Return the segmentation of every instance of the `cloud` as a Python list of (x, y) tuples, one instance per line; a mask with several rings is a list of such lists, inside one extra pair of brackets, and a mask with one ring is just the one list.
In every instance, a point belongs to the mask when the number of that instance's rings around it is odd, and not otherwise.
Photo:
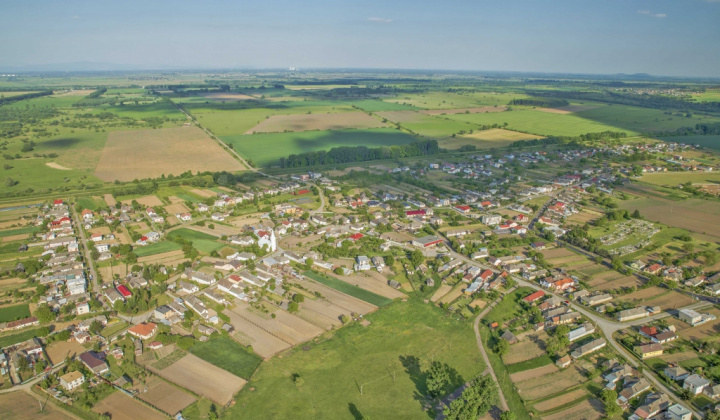
[[(656, 18), (663, 18), (667, 17), (667, 14), (663, 13), (652, 13), (651, 11), (647, 10), (638, 10), (637, 13), (639, 14), (648, 16)], [(720, 1), (720, 0), (716, 0), (719, 1)]]
[(369, 21), (379, 23), (391, 23), (392, 21), (392, 19), (377, 17), (371, 17), (367, 19)]

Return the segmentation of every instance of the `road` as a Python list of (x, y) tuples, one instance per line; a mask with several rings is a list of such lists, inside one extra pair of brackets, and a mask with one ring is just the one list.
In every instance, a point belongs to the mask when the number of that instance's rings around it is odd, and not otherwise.
[(318, 190), (321, 201), (320, 207), (315, 210), (309, 212), (311, 216), (317, 213), (323, 213), (326, 205), (326, 199), (323, 192), (321, 188), (318, 187)]
[[(500, 404), (500, 408), (504, 411), (509, 411), (509, 407), (507, 403), (501, 387), (482, 342), (482, 338), (479, 331), (479, 325), (480, 321), (502, 298), (502, 296), (485, 308), (476, 318), (474, 322), (474, 329), (477, 343), (487, 367), (487, 370), (496, 384), (498, 389), (498, 393)], [(515, 288), (508, 290), (508, 293), (512, 292)]]
[[(43, 379), (45, 375), (42, 375), (24, 384), (11, 387), (11, 388), (0, 390), (0, 394), (9, 393), (18, 391), (23, 390), (28, 390), (36, 383)], [(46, 376), (48, 374), (57, 372), (64, 365), (65, 361), (62, 361), (56, 365), (48, 372), (46, 372)]]
[[(98, 295), (100, 294), (100, 289), (98, 283), (98, 279), (93, 260), (91, 257), (91, 253), (87, 243), (87, 238), (83, 226), (80, 222), (79, 217), (74, 207), (75, 206), (70, 206), (72, 213), (76, 230), (79, 232), (85, 257), (93, 286), (93, 291)], [(102, 301), (99, 297), (98, 300)]]

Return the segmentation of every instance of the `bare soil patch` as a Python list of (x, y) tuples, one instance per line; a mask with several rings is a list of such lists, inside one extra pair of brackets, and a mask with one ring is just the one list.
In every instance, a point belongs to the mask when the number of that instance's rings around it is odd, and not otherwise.
[[(157, 196), (153, 195), (146, 195), (135, 199), (138, 203), (144, 206), (162, 206), (163, 204), (161, 200)], [(121, 203), (130, 205), (132, 200), (125, 200)]]
[(114, 197), (110, 194), (105, 194), (103, 197), (105, 201), (108, 206), (113, 207), (115, 206), (117, 202)]
[(162, 420), (167, 417), (121, 392), (116, 391), (96, 404), (92, 409), (95, 413), (102, 414), (109, 413), (113, 420), (136, 420), (140, 419), (147, 420)]
[(245, 385), (246, 381), (191, 354), (187, 354), (186, 356), (159, 372), (150, 365), (146, 367), (168, 380), (195, 393), (211, 400), (223, 406), (231, 401), (232, 397)]
[(166, 206), (165, 205), (165, 210), (168, 214), (173, 215), (179, 213), (184, 213), (189, 212), (189, 210), (185, 204), (181, 202), (180, 203), (176, 203)]
[(541, 340), (538, 336), (534, 335), (528, 337), (520, 342), (511, 346), (507, 354), (503, 357), (503, 361), (507, 364), (513, 364), (532, 359), (540, 356), (545, 353), (545, 350), (540, 346)]
[(282, 310), (274, 311), (276, 318), (272, 318), (268, 315), (260, 315), (257, 310), (245, 303), (241, 303), (231, 311), (274, 336), (292, 345), (306, 341), (322, 333), (322, 329), (302, 319), (288, 313)]
[(405, 294), (387, 285), (388, 279), (380, 273), (374, 270), (370, 270), (363, 273), (365, 275), (355, 274), (348, 276), (341, 276), (335, 275), (335, 277), (346, 282), (385, 297), (392, 299), (406, 297)]
[(11, 242), (30, 238), (31, 234), (27, 233), (23, 233), (25, 234), (21, 234), (6, 236), (1, 239), (3, 243), (7, 242)]
[(210, 171), (238, 171), (245, 168), (198, 127), (191, 126), (148, 130), (138, 130), (110, 132), (95, 172), (96, 176), (105, 181), (131, 181), (135, 179), (154, 178), (164, 175), (173, 174), (177, 175), (188, 170), (195, 172)]
[(148, 263), (175, 259), (182, 258), (183, 254), (182, 250), (174, 250), (176, 251), (171, 251), (154, 255), (143, 257), (138, 258), (138, 262), (143, 263)]
[(550, 364), (537, 368), (531, 369), (524, 371), (515, 373), (510, 375), (510, 379), (515, 383), (536, 378), (557, 372), (559, 369), (554, 364)]
[(124, 264), (119, 264), (114, 266), (100, 267), (98, 269), (99, 273), (101, 276), (104, 282), (111, 282), (114, 274), (118, 274), (118, 276), (123, 277), (127, 276), (127, 271)]
[(305, 279), (296, 281), (298, 283), (312, 292), (319, 292), (322, 296), (326, 298), (335, 305), (340, 307), (346, 310), (360, 314), (365, 314), (373, 311), (378, 308), (371, 304), (343, 293), (317, 282)]
[(540, 411), (546, 411), (551, 410), (569, 403), (587, 395), (587, 391), (584, 389), (578, 389), (556, 397), (546, 400), (534, 405), (534, 408)]
[(56, 94), (53, 96), (86, 96), (94, 92), (95, 91), (91, 89), (91, 90), (82, 89), (80, 90), (71, 90), (69, 91)]
[(204, 198), (216, 197), (217, 193), (211, 190), (203, 189), (199, 189), (195, 188), (197, 189), (191, 189), (190, 192), (194, 194), (198, 195)]
[[(694, 341), (707, 339), (708, 337), (717, 336), (720, 331), (720, 319), (717, 319), (694, 327), (685, 328), (679, 331), (678, 334), (681, 338)], [(720, 316), (720, 310), (713, 308), (708, 310), (701, 310), (698, 312), (712, 314), (719, 318)]]
[(569, 114), (598, 108), (598, 106), (586, 105), (571, 105), (569, 106), (553, 108), (536, 108), (536, 110), (549, 113), (562, 114)]
[(71, 170), (71, 168), (68, 168), (54, 162), (47, 162), (46, 165), (48, 167), (60, 170)]
[(72, 340), (63, 342), (55, 342), (46, 348), (46, 352), (52, 364), (54, 365), (63, 361), (68, 357), (72, 357), (81, 354), (87, 350), (73, 338)]
[(582, 402), (567, 409), (551, 415), (542, 417), (545, 420), (593, 420), (601, 418), (603, 413), (602, 404), (599, 400), (594, 399), (590, 399)]
[(663, 295), (656, 298), (651, 298), (644, 301), (643, 304), (650, 306), (660, 306), (662, 310), (669, 309), (678, 309), (693, 303), (693, 299), (688, 296), (678, 292), (674, 291)]
[(137, 395), (139, 399), (143, 400), (172, 416), (181, 411), (196, 401), (197, 399), (191, 395), (171, 385), (156, 377), (152, 377), (146, 382), (147, 392), (142, 392)]
[(508, 109), (506, 106), (500, 106), (496, 107), (477, 107), (471, 108), (449, 109), (424, 110), (418, 111), (423, 114), (430, 115), (458, 114), (473, 113), (487, 113), (502, 112)]
[(291, 347), (291, 345), (235, 313), (233, 310), (223, 312), (230, 318), (232, 326), (240, 333), (239, 341), (247, 345), (252, 345), (253, 351), (262, 357), (267, 359), (284, 350)]
[(199, 95), (203, 97), (209, 99), (221, 101), (230, 100), (252, 100), (256, 99), (255, 97), (239, 93), (223, 92), (206, 92)]
[(565, 248), (554, 248), (549, 250), (544, 250), (541, 252), (545, 258), (545, 259), (562, 258), (570, 256), (575, 256), (577, 255), (570, 251)]
[(244, 134), (292, 131), (293, 132), (313, 130), (365, 129), (372, 128), (387, 127), (387, 124), (363, 112), (343, 112), (339, 113), (317, 114), (307, 114), (275, 115), (262, 121)]

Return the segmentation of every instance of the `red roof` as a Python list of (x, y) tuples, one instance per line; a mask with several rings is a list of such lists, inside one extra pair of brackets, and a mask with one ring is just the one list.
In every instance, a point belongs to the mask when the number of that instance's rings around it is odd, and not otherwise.
[(295, 191), (295, 195), (300, 195), (310, 193), (310, 190), (305, 189), (301, 189), (303, 190), (300, 190), (296, 192)]
[(124, 297), (126, 298), (132, 296), (132, 294), (129, 290), (125, 285), (121, 285), (117, 287), (118, 292)]
[(554, 286), (558, 288), (561, 288), (566, 285), (574, 283), (573, 282), (573, 280), (569, 278), (564, 278), (553, 283)]
[(492, 202), (490, 201), (485, 201), (481, 202), (482, 203), (480, 204), (484, 207), (492, 205)]
[(523, 298), (523, 300), (529, 303), (531, 303), (540, 298), (544, 296), (545, 296), (545, 292), (541, 291), (537, 291)]
[(657, 328), (655, 327), (643, 326), (645, 327), (640, 328), (640, 331), (645, 334), (649, 336), (655, 336), (658, 332)]
[(480, 276), (483, 280), (487, 280), (489, 278), (493, 275), (493, 272), (490, 270), (488, 269), (481, 273)]
[(60, 205), (64, 203), (63, 199), (55, 199), (53, 203), (55, 204), (53, 205)]
[(461, 210), (465, 211), (469, 211), (471, 208), (470, 206), (464, 205), (458, 205), (460, 206), (455, 206), (455, 208)]
[(426, 214), (426, 210), (422, 209), (420, 210), (416, 210), (406, 211), (406, 216), (413, 216), (420, 215), (424, 215)]
[(148, 240), (147, 236), (143, 236), (139, 239), (142, 241), (146, 241)]
[(88, 209), (84, 209), (81, 213), (83, 216), (87, 214), (93, 214), (93, 212), (92, 211)]
[(134, 326), (128, 329), (130, 333), (138, 336), (143, 337), (151, 335), (155, 332), (156, 328), (156, 324), (151, 322), (149, 323), (142, 323)]
[(358, 240), (364, 236), (364, 235), (360, 233), (357, 233), (352, 235), (348, 238), (354, 241)]

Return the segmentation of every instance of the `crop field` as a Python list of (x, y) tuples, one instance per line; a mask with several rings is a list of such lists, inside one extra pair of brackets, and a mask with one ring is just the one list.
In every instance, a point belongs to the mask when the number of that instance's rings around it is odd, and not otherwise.
[(515, 98), (523, 98), (527, 95), (490, 92), (467, 94), (434, 91), (420, 94), (404, 94), (395, 98), (384, 100), (388, 102), (411, 105), (423, 109), (453, 109), (468, 108), (488, 106), (504, 106), (511, 100)]
[(557, 372), (559, 369), (552, 362), (546, 365), (513, 373), (510, 374), (510, 379), (515, 383), (523, 381), (527, 381)]
[(75, 187), (83, 183), (100, 183), (101, 180), (83, 170), (76, 169), (66, 170), (61, 170), (50, 167), (45, 164), (43, 159), (15, 159), (9, 165), (10, 169), (4, 170), (3, 175), (7, 178), (11, 178), (18, 183), (13, 186), (8, 186), (4, 183), (0, 184), (0, 194), (30, 188), (38, 190), (55, 187), (60, 183), (65, 186)]
[(143, 257), (150, 256), (158, 254), (166, 253), (172, 251), (180, 250), (181, 246), (174, 242), (168, 241), (160, 242), (144, 246), (134, 247), (133, 252), (139, 257)]
[(507, 123), (509, 129), (539, 135), (554, 135), (575, 136), (591, 132), (614, 131), (624, 131), (631, 135), (638, 134), (634, 132), (580, 116), (582, 114), (558, 114), (548, 113), (537, 110), (515, 110), (497, 113), (475, 114), (463, 114), (447, 115), (448, 118), (480, 125), (502, 124)]
[(679, 309), (685, 306), (687, 306), (693, 303), (693, 299), (687, 295), (674, 291), (667, 293), (667, 291), (663, 291), (663, 292), (654, 297), (650, 297), (643, 301), (643, 305), (654, 306), (660, 306), (662, 310), (671, 309)]
[(53, 403), (44, 404), (43, 410), (41, 412), (37, 397), (22, 391), (15, 392), (0, 394), (0, 410), (3, 420), (34, 420), (38, 419), (63, 420), (70, 420), (74, 418), (62, 410)]
[(179, 127), (153, 130), (121, 131), (110, 133), (105, 147), (95, 172), (96, 176), (106, 181), (131, 181), (135, 179), (152, 178), (172, 174), (178, 175), (189, 170), (194, 171), (237, 171), (245, 168), (197, 127)]
[(208, 254), (223, 247), (223, 244), (216, 242), (217, 237), (191, 229), (181, 228), (168, 233), (167, 238), (171, 240), (175, 237), (181, 237), (184, 239), (192, 241), (194, 247), (200, 251)]
[(247, 345), (252, 345), (253, 351), (264, 359), (268, 359), (278, 353), (291, 347), (290, 344), (273, 335), (250, 322), (231, 310), (223, 312), (230, 318), (230, 322), (236, 330), (235, 337), (239, 341)]
[(249, 378), (261, 363), (262, 359), (231, 339), (226, 337), (221, 337), (204, 343), (200, 342), (189, 349), (191, 353), (212, 364), (233, 374), (242, 378)]
[(231, 144), (238, 153), (253, 160), (258, 166), (267, 166), (278, 165), (278, 160), (291, 154), (297, 154), (311, 151), (324, 150), (342, 146), (360, 146), (375, 147), (408, 144), (416, 139), (412, 136), (394, 129), (382, 128), (380, 129), (329, 131), (312, 131), (293, 133), (275, 133), (248, 135), (225, 136), (221, 137), (226, 143)]
[(607, 106), (602, 106), (572, 114), (589, 120), (595, 121), (619, 128), (614, 131), (639, 132), (643, 132), (667, 130), (673, 130), (682, 127), (693, 127), (699, 123), (705, 123), (716, 122), (720, 120), (716, 117), (709, 117), (695, 114), (690, 118), (672, 115), (668, 115), (662, 110), (621, 105), (609, 105)]
[(307, 299), (300, 307), (297, 315), (301, 318), (323, 329), (328, 330), (341, 325), (341, 320), (342, 315), (350, 315), (350, 312), (326, 300), (320, 299)]
[(12, 306), (0, 307), (0, 322), (7, 322), (25, 318), (30, 316), (29, 304), (21, 304)]
[(174, 386), (168, 384), (162, 380), (156, 377), (151, 377), (146, 383), (147, 391), (137, 394), (138, 398), (146, 402), (172, 416), (173, 416), (198, 400), (193, 396), (182, 390)]
[(113, 420), (136, 420), (140, 419), (155, 420), (162, 420), (167, 417), (150, 408), (121, 392), (113, 392), (112, 394), (95, 404), (92, 409), (95, 413), (102, 414), (108, 413)]
[(200, 97), (215, 100), (225, 101), (226, 100), (252, 100), (257, 98), (247, 95), (241, 93), (223, 92), (207, 92), (199, 94)]
[(693, 184), (720, 184), (720, 173), (712, 172), (686, 172), (673, 172), (649, 173), (642, 176), (641, 181), (653, 185), (673, 187), (689, 182)]
[(388, 279), (382, 274), (374, 270), (370, 270), (361, 274), (355, 273), (349, 276), (335, 275), (336, 278), (371, 292), (389, 299), (403, 298), (407, 296), (400, 291), (393, 288), (388, 285)]
[(448, 149), (456, 149), (465, 146), (474, 146), (479, 149), (493, 148), (498, 147), (505, 147), (519, 140), (528, 140), (537, 139), (543, 137), (504, 129), (490, 129), (486, 130), (476, 131), (471, 134), (465, 134), (457, 136), (454, 138), (446, 138), (439, 141), (439, 146)]
[(35, 328), (37, 329), (26, 330), (20, 333), (0, 337), (0, 348), (6, 347), (15, 344), (23, 342), (36, 337), (40, 329), (41, 328)]
[(692, 94), (692, 97), (698, 101), (705, 102), (720, 102), (720, 89), (707, 89), (705, 92)]
[(720, 135), (700, 135), (696, 136), (688, 136), (666, 137), (657, 137), (664, 141), (681, 143), (685, 144), (698, 145), (705, 148), (715, 149), (716, 150), (720, 149)]
[[(348, 411), (348, 404), (353, 403), (366, 418), (385, 418), (390, 411), (397, 418), (421, 418), (426, 416), (415, 397), (416, 392), (425, 393), (425, 382), (416, 380), (418, 374), (412, 366), (416, 357), (422, 372), (426, 370), (432, 358), (448, 365), (462, 377), (451, 376), (453, 389), (483, 371), (485, 367), (477, 349), (470, 323), (442, 317), (442, 310), (412, 297), (406, 302), (397, 302), (365, 317), (370, 324), (366, 326), (356, 323), (335, 331), (332, 338), (306, 343), (303, 347), (263, 363), (228, 413), (228, 418), (338, 418)], [(299, 375), (305, 382), (297, 388), (292, 379), (293, 374)], [(359, 385), (364, 387), (360, 396)]]
[(690, 199), (679, 202), (653, 197), (648, 197), (618, 202), (620, 207), (631, 212), (637, 209), (646, 219), (681, 228), (694, 232), (720, 237), (720, 206), (711, 201), (696, 199)]
[(545, 334), (540, 335), (532, 335), (527, 337), (518, 343), (511, 345), (507, 354), (502, 357), (503, 361), (508, 365), (514, 364), (535, 358), (545, 354), (545, 350), (541, 347), (541, 343), (544, 344), (541, 337), (546, 338)]
[(577, 367), (573, 365), (561, 371), (525, 380), (520, 380), (516, 384), (519, 395), (526, 400), (534, 400), (549, 396), (555, 393), (559, 390), (566, 389), (580, 384), (584, 382), (585, 378), (580, 372)]
[(599, 400), (593, 399), (588, 399), (576, 405), (556, 413), (542, 417), (545, 420), (595, 420), (603, 417), (603, 405)]
[(363, 100), (361, 101), (354, 101), (353, 104), (360, 109), (367, 112), (378, 112), (395, 111), (414, 110), (418, 108), (409, 105), (405, 105), (400, 103), (395, 103), (390, 101), (374, 100)]
[(367, 129), (385, 127), (389, 126), (378, 119), (361, 112), (345, 112), (344, 113), (310, 114), (275, 115), (263, 121), (245, 133), (246, 134), (281, 132), (289, 131), (294, 132), (314, 130)]
[(274, 336), (284, 341), (289, 344), (294, 345), (308, 340), (322, 333), (324, 330), (302, 319), (282, 310), (278, 310), (274, 312), (276, 318), (271, 318), (269, 315), (262, 313), (245, 303), (239, 303), (236, 307), (230, 310), (242, 318), (270, 333)]
[(435, 303), (452, 290), (453, 286), (446, 284), (442, 284), (435, 292), (431, 298), (430, 300)]
[(536, 410), (541, 411), (547, 411), (555, 409), (570, 403), (588, 395), (587, 391), (581, 388), (547, 400), (538, 403), (533, 406)]
[(569, 106), (550, 108), (538, 108), (538, 110), (549, 113), (566, 114), (574, 113), (588, 110), (597, 108), (601, 105), (569, 105)]
[(138, 262), (143, 263), (167, 263), (171, 261), (184, 260), (184, 253), (180, 250), (177, 250), (151, 255), (139, 258), (138, 257)]
[(459, 121), (455, 121), (445, 117), (437, 116), (433, 116), (417, 113), (415, 118), (409, 118), (405, 121), (399, 123), (402, 127), (410, 130), (422, 136), (437, 139), (449, 137), (453, 134), (458, 134), (462, 131), (468, 132), (479, 128), (474, 124)]
[(238, 391), (245, 385), (246, 381), (198, 357), (188, 353), (187, 355), (164, 369), (158, 371), (150, 365), (150, 369), (162, 377), (174, 383), (195, 393), (211, 400), (221, 405), (227, 404)]
[(613, 290), (631, 286), (640, 286), (642, 283), (636, 276), (624, 276), (614, 271), (608, 271), (595, 276), (588, 281), (588, 285), (594, 290), (598, 290), (602, 291)]
[(382, 296), (335, 278), (327, 278), (310, 271), (306, 271), (304, 275), (311, 279), (351, 296), (362, 300), (376, 306), (381, 307), (387, 305), (392, 302), (392, 299)]
[(460, 114), (481, 113), (503, 112), (508, 108), (505, 106), (495, 106), (491, 107), (480, 107), (468, 108), (448, 109), (444, 109), (422, 110), (418, 112), (428, 115), (435, 115), (433, 116), (442, 115)]

